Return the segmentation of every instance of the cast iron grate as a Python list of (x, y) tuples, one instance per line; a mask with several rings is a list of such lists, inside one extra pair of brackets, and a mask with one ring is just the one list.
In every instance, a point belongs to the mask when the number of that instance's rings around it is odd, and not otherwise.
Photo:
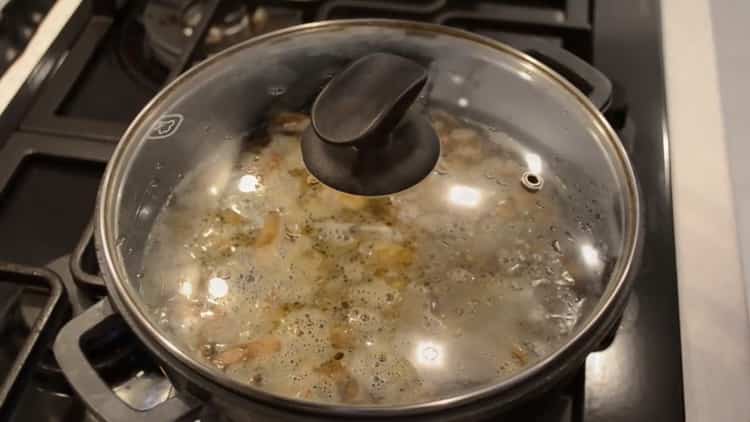
[[(100, 7), (108, 13), (98, 13), (80, 26), (80, 33), (73, 48), (43, 89), (22, 124), (24, 130), (113, 142), (117, 142), (129, 122), (161, 86), (210, 53), (212, 43), (220, 39), (229, 4), (242, 5), (248, 16), (244, 33), (247, 37), (302, 23), (328, 19), (359, 18), (400, 18), (445, 24), (477, 32), (509, 43), (523, 46), (544, 43), (565, 48), (586, 60), (591, 60), (593, 55), (591, 0), (423, 0), (401, 1), (341, 0), (280, 0), (276, 1), (218, 0), (156, 2), (152, 0), (128, 1), (122, 9)], [(175, 5), (173, 15), (166, 15), (162, 8), (157, 16), (148, 17), (154, 3)], [(191, 12), (190, 19), (185, 18), (187, 7), (196, 4), (201, 4), (200, 13)], [(169, 50), (168, 66), (156, 59), (165, 55), (154, 52)], [(109, 96), (102, 96), (102, 86), (107, 87)], [(118, 97), (117, 103), (104, 99)]]
[(3, 340), (0, 344), (0, 372), (2, 376), (0, 387), (0, 419), (7, 420), (14, 409), (15, 401), (29, 381), (36, 364), (49, 346), (62, 321), (64, 314), (63, 286), (58, 275), (47, 269), (30, 267), (0, 261), (0, 335)]

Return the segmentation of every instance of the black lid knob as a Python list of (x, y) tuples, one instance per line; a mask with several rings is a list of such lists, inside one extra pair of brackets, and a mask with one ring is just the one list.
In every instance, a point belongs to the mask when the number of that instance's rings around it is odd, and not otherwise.
[(312, 108), (311, 125), (302, 137), (302, 154), (309, 171), (323, 183), (341, 191), (362, 195), (385, 195), (403, 190), (419, 182), (435, 167), (439, 154), (439, 140), (428, 119), (412, 107), (428, 79), (427, 70), (412, 60), (386, 53), (376, 53), (358, 59), (331, 81), (318, 96)]

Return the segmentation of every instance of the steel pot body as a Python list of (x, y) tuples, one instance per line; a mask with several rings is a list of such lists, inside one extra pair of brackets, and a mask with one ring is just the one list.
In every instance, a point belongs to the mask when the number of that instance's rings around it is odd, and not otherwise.
[[(105, 420), (176, 420), (209, 401), (224, 413), (238, 418), (322, 420), (360, 418), (418, 420), (475, 420), (495, 413), (547, 389), (579, 367), (586, 355), (610, 333), (624, 307), (640, 249), (641, 221), (637, 183), (626, 153), (602, 114), (612, 92), (607, 79), (581, 61), (561, 51), (539, 47), (527, 54), (483, 37), (439, 26), (397, 21), (369, 21), (334, 21), (292, 28), (251, 40), (221, 53), (196, 66), (163, 90), (137, 117), (124, 136), (108, 166), (99, 195), (95, 232), (98, 258), (109, 297), (67, 325), (56, 340), (55, 353), (66, 375), (87, 404)], [(211, 139), (237, 138), (262, 123), (269, 110), (302, 108), (341, 64), (372, 51), (385, 49), (416, 58), (436, 55), (441, 48), (459, 53), (446, 55), (434, 80), (437, 92), (457, 100), (450, 106), (466, 110), (474, 119), (491, 119), (487, 111), (505, 113), (504, 129), (538, 141), (560, 167), (576, 169), (567, 184), (573, 188), (568, 202), (574, 215), (584, 213), (580, 198), (596, 198), (597, 206), (610, 217), (602, 223), (603, 242), (609, 244), (614, 259), (608, 267), (591, 270), (607, 274), (598, 286), (601, 297), (563, 347), (532, 366), (502, 382), (455, 397), (414, 405), (377, 408), (325, 405), (281, 398), (239, 383), (195, 361), (158, 329), (139, 298), (139, 279), (145, 246), (152, 224), (177, 183), (199, 161), (225, 147)], [(123, 318), (167, 369), (180, 390), (176, 397), (147, 412), (135, 412), (117, 399), (87, 364), (81, 346), (114, 318)], [(276, 52), (287, 52), (293, 46), (300, 58), (296, 68), (293, 61), (264, 62)], [(468, 81), (477, 84), (469, 96), (456, 95), (466, 73), (467, 60), (473, 72)], [(483, 72), (488, 62), (514, 77), (504, 84), (497, 84), (492, 72)], [(478, 54), (461, 54), (462, 47), (477, 48)], [(405, 37), (421, 40), (411, 44), (398, 42)], [(294, 71), (302, 68), (308, 77), (302, 78)], [(549, 67), (567, 75), (577, 87)], [(595, 179), (600, 185), (585, 183), (585, 178)], [(320, 42), (329, 48), (312, 51)]]

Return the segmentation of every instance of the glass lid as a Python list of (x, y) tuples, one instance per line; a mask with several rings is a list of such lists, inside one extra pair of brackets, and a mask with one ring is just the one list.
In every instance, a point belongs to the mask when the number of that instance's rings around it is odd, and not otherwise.
[(368, 407), (412, 405), (465, 396), (519, 375), (558, 351), (579, 332), (622, 275), (632, 236), (633, 186), (615, 139), (590, 104), (548, 70), (511, 49), (465, 33), (433, 26), (377, 21), (313, 25), (248, 42), (205, 62), (166, 89), (137, 120), (117, 154), (123, 176), (117, 190), (113, 226), (127, 289), (159, 332), (203, 370), (264, 393), (316, 403)]

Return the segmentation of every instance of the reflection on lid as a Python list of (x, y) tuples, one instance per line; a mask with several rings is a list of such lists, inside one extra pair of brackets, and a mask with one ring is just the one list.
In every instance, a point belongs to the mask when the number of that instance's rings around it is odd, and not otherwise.
[(444, 351), (442, 345), (431, 341), (418, 341), (415, 352), (415, 361), (418, 365), (422, 366), (439, 367), (443, 365), (444, 359)]
[(532, 78), (531, 74), (527, 73), (527, 72), (519, 70), (517, 73), (518, 75), (519, 76), (524, 79), (530, 81), (532, 80)]
[(597, 268), (600, 264), (599, 255), (598, 251), (592, 245), (588, 244), (583, 244), (581, 247), (581, 251), (582, 257), (587, 267), (593, 268)]
[(469, 103), (469, 101), (466, 97), (462, 97), (458, 99), (458, 102), (457, 102), (460, 107), (464, 108), (468, 107)]
[(192, 294), (193, 289), (192, 288), (192, 283), (189, 281), (183, 281), (179, 286), (179, 293), (187, 298), (190, 298)]
[(146, 220), (151, 214), (152, 208), (148, 205), (144, 205), (139, 207), (136, 213), (139, 218), (143, 220)]
[(246, 175), (241, 177), (238, 184), (238, 188), (241, 192), (248, 193), (257, 191), (260, 187), (259, 180), (256, 176), (252, 175)]
[(473, 208), (480, 204), (481, 197), (481, 193), (478, 189), (461, 185), (457, 185), (450, 188), (449, 193), (449, 200), (454, 204), (464, 207), (469, 207)]
[(208, 290), (210, 296), (214, 299), (218, 299), (223, 297), (227, 295), (228, 291), (228, 286), (227, 281), (223, 279), (218, 277), (214, 277), (209, 280)]
[(542, 172), (542, 162), (541, 158), (538, 154), (532, 153), (525, 153), (524, 157), (527, 164), (528, 171), (532, 173), (538, 174)]

